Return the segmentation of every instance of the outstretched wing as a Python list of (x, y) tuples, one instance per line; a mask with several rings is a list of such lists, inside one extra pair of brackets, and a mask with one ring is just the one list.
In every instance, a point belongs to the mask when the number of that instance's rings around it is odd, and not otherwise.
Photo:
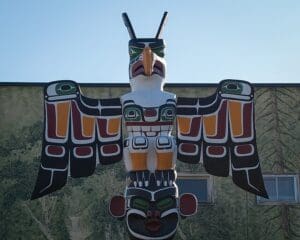
[(111, 164), (122, 160), (122, 139), (121, 118), (122, 110), (119, 98), (99, 100), (87, 98), (82, 95), (79, 87), (76, 82), (70, 81), (59, 81), (50, 83), (45, 87), (44, 94), (45, 98), (44, 109), (44, 130), (41, 163), (35, 188), (32, 194), (31, 200), (50, 193), (59, 189), (65, 185), (69, 174), (73, 178), (90, 176), (94, 171), (97, 163), (104, 164)]
[(215, 94), (206, 98), (177, 98), (177, 129), (178, 151), (178, 159), (183, 162), (194, 163), (203, 162), (205, 168), (207, 172), (213, 175), (225, 177), (231, 175), (234, 183), (243, 189), (260, 196), (267, 197), (261, 172), (256, 143), (254, 114), (253, 89), (249, 82), (237, 80), (222, 80)]

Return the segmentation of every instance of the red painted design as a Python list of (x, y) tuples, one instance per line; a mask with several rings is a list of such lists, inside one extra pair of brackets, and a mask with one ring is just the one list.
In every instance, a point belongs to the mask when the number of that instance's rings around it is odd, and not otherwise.
[(253, 145), (251, 144), (243, 144), (245, 145), (240, 145), (236, 147), (236, 151), (237, 153), (242, 155), (249, 154), (253, 151)]
[(84, 137), (82, 134), (81, 114), (81, 113), (75, 101), (72, 101), (72, 116), (73, 134), (75, 139), (80, 140), (84, 140), (91, 139), (88, 137)]
[(115, 196), (111, 199), (109, 207), (110, 212), (113, 217), (121, 217), (125, 215), (125, 198), (122, 196)]
[(131, 73), (132, 77), (135, 77), (141, 74), (145, 75), (144, 70), (144, 69), (142, 61), (138, 61), (135, 63), (134, 64), (131, 69), (133, 69), (130, 71), (132, 71)]
[(75, 150), (75, 154), (78, 156), (83, 157), (89, 155), (91, 155), (93, 151), (92, 152), (92, 147), (76, 147)]
[(252, 103), (247, 103), (243, 105), (243, 135), (236, 138), (247, 138), (252, 136), (253, 135), (252, 128), (253, 114), (252, 109), (253, 103), (251, 102)]
[(118, 149), (118, 145), (114, 144), (108, 144), (110, 145), (106, 145), (102, 146), (102, 152), (105, 154), (112, 154), (118, 152), (119, 148)]
[(116, 137), (119, 134), (109, 135), (107, 132), (107, 126), (108, 122), (107, 119), (102, 118), (98, 118), (97, 120), (97, 124), (99, 132), (101, 137), (104, 138)]
[(197, 149), (197, 146), (195, 144), (187, 143), (183, 143), (180, 145), (181, 149), (182, 152), (191, 153), (195, 153)]
[(48, 154), (54, 155), (58, 155), (58, 156), (63, 154), (64, 150), (64, 147), (60, 146), (49, 145), (48, 147), (47, 145), (47, 150)]
[(244, 137), (248, 137), (252, 136), (252, 107), (253, 103), (246, 103), (248, 104), (244, 104), (243, 109), (243, 115), (244, 131)]
[(210, 155), (217, 155), (215, 156), (219, 155), (223, 155), (225, 152), (225, 148), (222, 146), (209, 146), (208, 145), (207, 150)]
[(221, 106), (218, 112), (217, 113), (217, 132), (216, 136), (210, 137), (207, 138), (214, 139), (224, 139), (226, 137), (227, 119), (227, 114), (226, 116), (227, 110), (227, 101), (223, 101)]
[(182, 136), (191, 137), (197, 137), (199, 134), (200, 129), (201, 131), (201, 123), (202, 117), (200, 116), (198, 117), (194, 117), (192, 120), (191, 124), (191, 128), (189, 134), (181, 134)]
[(47, 134), (49, 138), (58, 139), (62, 139), (56, 135), (56, 117), (55, 104), (51, 104), (47, 103), (46, 105), (47, 117), (46, 121), (47, 127)]
[(192, 194), (183, 194), (180, 198), (180, 213), (185, 216), (187, 216), (195, 214), (197, 211), (197, 198)]
[(144, 116), (147, 117), (153, 117), (157, 116), (157, 112), (155, 108), (148, 108), (144, 110)]

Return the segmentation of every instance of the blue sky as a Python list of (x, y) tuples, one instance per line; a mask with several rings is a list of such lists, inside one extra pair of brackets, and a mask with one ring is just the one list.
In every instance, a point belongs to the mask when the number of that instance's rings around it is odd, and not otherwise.
[(117, 0), (111, 1), (92, 0), (0, 0), (0, 82), (45, 82), (61, 79), (70, 79), (82, 82), (117, 83), (128, 82), (128, 57), (127, 46), (129, 37), (121, 18), (121, 13), (127, 11), (138, 37), (154, 37), (163, 12), (168, 11), (169, 17), (162, 36), (167, 44), (166, 55), (167, 65), (167, 81), (174, 83), (215, 83), (226, 78), (233, 78), (247, 80), (254, 83), (270, 82), (277, 83), (300, 83), (300, 1), (259, 0), (213, 0), (209, 1), (195, 0), (155, 0), (149, 1)]

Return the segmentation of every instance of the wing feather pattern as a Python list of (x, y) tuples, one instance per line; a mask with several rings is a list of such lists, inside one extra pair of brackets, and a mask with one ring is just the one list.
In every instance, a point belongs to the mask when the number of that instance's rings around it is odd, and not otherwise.
[(253, 90), (252, 86), (247, 81), (233, 80), (224, 80), (220, 82), (217, 92), (208, 98), (177, 98), (177, 124), (178, 160), (190, 163), (198, 163), (202, 162), (207, 172), (212, 175), (225, 177), (231, 175), (234, 183), (243, 189), (260, 196), (267, 197), (261, 172), (256, 143), (255, 132), (254, 113)]
[(36, 184), (31, 199), (38, 198), (61, 188), (66, 184), (68, 175), (75, 178), (80, 177), (86, 177), (92, 175), (97, 164), (111, 164), (122, 160), (122, 133), (121, 124), (122, 110), (119, 98), (98, 100), (88, 98), (82, 95), (79, 87), (76, 82), (70, 81), (57, 81), (49, 83), (45, 88), (44, 93), (45, 98), (44, 109), (44, 133), (40, 167)]

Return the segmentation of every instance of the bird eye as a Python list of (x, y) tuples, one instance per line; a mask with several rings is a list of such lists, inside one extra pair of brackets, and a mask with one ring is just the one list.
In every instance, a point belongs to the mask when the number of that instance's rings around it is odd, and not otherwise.
[(55, 88), (56, 89), (56, 93), (59, 95), (67, 95), (76, 93), (77, 90), (75, 85), (73, 83), (67, 82), (61, 82), (63, 83), (58, 83)]
[(161, 120), (164, 121), (173, 121), (175, 117), (175, 108), (171, 106), (167, 106), (167, 107), (162, 108), (161, 113)]
[(231, 81), (233, 82), (228, 82), (224, 84), (221, 88), (221, 89), (223, 93), (234, 94), (241, 94), (241, 93), (243, 89), (243, 87), (240, 83), (236, 82), (235, 82)]
[(124, 115), (125, 121), (140, 121), (141, 119), (141, 110), (139, 108), (133, 107), (128, 107), (124, 109)]

